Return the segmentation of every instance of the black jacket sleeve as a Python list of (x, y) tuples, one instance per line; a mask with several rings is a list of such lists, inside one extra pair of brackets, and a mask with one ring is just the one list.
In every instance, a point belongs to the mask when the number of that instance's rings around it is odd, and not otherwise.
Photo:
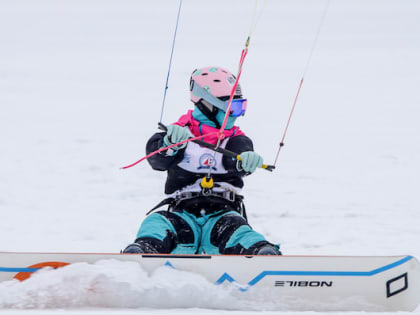
[[(152, 168), (159, 171), (165, 171), (169, 169), (173, 163), (178, 164), (182, 160), (184, 153), (184, 149), (177, 152), (174, 156), (170, 156), (166, 155), (165, 151), (154, 155), (147, 159)], [(149, 154), (159, 149), (163, 146), (163, 137), (167, 134), (164, 132), (160, 133), (157, 133), (152, 136), (147, 143), (146, 148), (146, 154)]]
[[(253, 151), (253, 145), (252, 140), (248, 137), (244, 135), (240, 135), (230, 139), (226, 145), (226, 149), (238, 154), (248, 151)], [(238, 171), (236, 165), (238, 160), (225, 156), (223, 158), (223, 164), (226, 170), (235, 174), (242, 176), (247, 175), (244, 171)]]

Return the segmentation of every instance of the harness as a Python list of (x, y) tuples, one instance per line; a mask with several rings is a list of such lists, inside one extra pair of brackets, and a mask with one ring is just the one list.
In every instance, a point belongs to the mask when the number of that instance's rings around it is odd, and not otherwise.
[(189, 191), (176, 193), (175, 196), (170, 197), (163, 200), (148, 212), (146, 215), (148, 215), (164, 205), (168, 205), (167, 211), (174, 212), (180, 212), (184, 210), (198, 217), (202, 216), (204, 210), (205, 213), (210, 215), (215, 212), (226, 211), (226, 212), (234, 210), (241, 214), (247, 221), (246, 209), (243, 201), (244, 197), (231, 190), (227, 190), (219, 192), (214, 191), (211, 189), (204, 189), (199, 192), (193, 192)]

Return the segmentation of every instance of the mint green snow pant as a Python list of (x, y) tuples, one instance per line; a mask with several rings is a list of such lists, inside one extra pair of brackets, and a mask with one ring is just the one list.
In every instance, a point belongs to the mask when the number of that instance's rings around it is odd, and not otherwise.
[(184, 254), (238, 254), (251, 255), (256, 253), (259, 248), (269, 243), (265, 240), (264, 236), (252, 229), (244, 218), (237, 211), (219, 211), (211, 214), (198, 217), (186, 211), (175, 212), (163, 211), (158, 211), (146, 217), (141, 226), (137, 235), (136, 242), (146, 242), (156, 248), (159, 253)]

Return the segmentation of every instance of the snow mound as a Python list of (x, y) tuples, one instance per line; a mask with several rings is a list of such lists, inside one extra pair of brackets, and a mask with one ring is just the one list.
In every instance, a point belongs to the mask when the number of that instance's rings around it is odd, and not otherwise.
[(236, 303), (228, 288), (214, 285), (201, 276), (196, 274), (175, 270), (170, 267), (164, 266), (149, 274), (134, 262), (124, 262), (112, 260), (103, 260), (94, 264), (78, 263), (54, 270), (41, 270), (25, 281), (21, 282), (16, 280), (0, 283), (0, 308), (39, 309), (100, 307), (117, 308), (190, 308), (194, 307), (220, 309), (235, 308)]

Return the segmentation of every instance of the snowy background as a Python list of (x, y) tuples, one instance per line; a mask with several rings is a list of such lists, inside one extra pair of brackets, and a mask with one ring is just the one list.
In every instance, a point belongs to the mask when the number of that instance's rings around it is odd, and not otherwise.
[[(0, 251), (118, 252), (133, 240), (145, 213), (163, 198), (164, 173), (154, 172), (146, 162), (126, 171), (118, 169), (143, 157), (146, 141), (157, 129), (178, 5), (178, 1), (96, 1), (0, 0)], [(420, 203), (418, 197), (420, 176), (420, 93), (420, 2), (416, 0), (332, 0), (314, 53), (287, 138), (274, 174), (259, 170), (246, 180), (245, 193), (250, 224), (273, 242), (280, 243), (284, 254), (313, 255), (390, 255), (409, 254), (420, 257)], [(249, 102), (248, 113), (237, 122), (254, 141), (256, 151), (272, 164), (326, 1), (303, 0), (283, 1), (267, 0), (253, 37), (241, 80), (243, 91)], [(195, 68), (212, 65), (221, 66), (235, 71), (253, 17), (254, 1), (202, 1), (184, 0), (163, 121), (169, 124), (192, 107), (188, 90), (189, 76)], [(57, 291), (66, 292), (64, 287), (52, 289), (39, 280), (32, 288), (0, 285), (0, 308), (14, 307), (29, 308), (91, 307), (100, 305), (82, 299), (83, 291), (71, 302), (55, 305)], [(164, 309), (171, 306), (173, 288), (160, 288), (155, 278), (150, 285), (161, 294), (161, 304), (149, 305), (155, 314), (168, 314)], [(224, 308), (220, 303), (210, 304), (199, 298), (195, 300), (177, 296), (187, 307)], [(80, 271), (85, 278), (123, 267), (109, 265), (100, 270)], [(109, 305), (113, 307), (141, 306), (136, 297), (130, 297), (139, 304), (116, 299)], [(190, 290), (204, 293), (212, 291), (198, 280), (196, 288), (191, 274)], [(170, 310), (171, 314), (194, 313), (194, 310)], [(46, 300), (33, 298), (33, 290), (41, 292)], [(205, 314), (220, 314), (224, 312), (207, 310)]]

